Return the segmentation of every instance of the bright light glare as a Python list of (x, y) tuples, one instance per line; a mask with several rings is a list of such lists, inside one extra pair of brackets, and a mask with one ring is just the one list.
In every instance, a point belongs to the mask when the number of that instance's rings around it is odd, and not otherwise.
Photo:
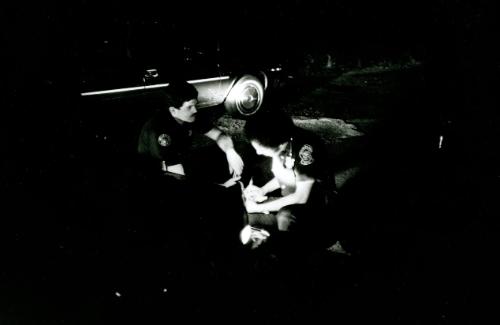
[(244, 227), (240, 233), (240, 239), (243, 244), (247, 244), (250, 240), (252, 231), (250, 225), (248, 225)]

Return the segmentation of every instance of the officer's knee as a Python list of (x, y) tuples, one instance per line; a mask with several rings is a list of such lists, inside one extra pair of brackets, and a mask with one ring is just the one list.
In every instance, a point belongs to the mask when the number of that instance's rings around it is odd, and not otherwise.
[(290, 227), (293, 222), (293, 214), (291, 209), (286, 207), (281, 209), (280, 209), (276, 215), (277, 222), (278, 228), (281, 231), (289, 231)]

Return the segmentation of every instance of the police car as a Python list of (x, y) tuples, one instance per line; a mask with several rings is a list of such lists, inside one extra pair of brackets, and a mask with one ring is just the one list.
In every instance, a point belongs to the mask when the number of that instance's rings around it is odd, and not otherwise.
[(166, 10), (147, 7), (122, 8), (123, 12), (118, 12), (113, 8), (87, 4), (88, 16), (92, 21), (79, 36), (78, 49), (80, 76), (80, 93), (86, 100), (103, 101), (141, 96), (146, 97), (154, 97), (156, 92), (168, 86), (170, 79), (182, 78), (195, 86), (199, 92), (198, 105), (200, 109), (222, 105), (227, 113), (242, 118), (255, 114), (262, 106), (266, 91), (269, 87), (278, 83), (282, 74), (283, 67), (272, 40), (264, 40), (262, 29), (257, 30), (254, 24), (242, 23), (232, 27), (222, 20), (211, 16), (221, 12), (221, 8), (207, 7), (205, 11), (183, 7)]

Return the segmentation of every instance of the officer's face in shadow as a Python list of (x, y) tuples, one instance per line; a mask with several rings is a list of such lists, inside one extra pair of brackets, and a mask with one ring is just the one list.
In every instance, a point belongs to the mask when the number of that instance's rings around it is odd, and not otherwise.
[(192, 123), (195, 121), (196, 117), (197, 111), (196, 107), (197, 101), (196, 99), (191, 99), (193, 100), (186, 101), (178, 108), (172, 107), (168, 108), (174, 118), (180, 123)]

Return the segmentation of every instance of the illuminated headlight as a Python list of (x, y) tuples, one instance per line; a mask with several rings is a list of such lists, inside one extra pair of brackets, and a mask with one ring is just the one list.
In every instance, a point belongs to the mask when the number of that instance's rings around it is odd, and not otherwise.
[(227, 110), (231, 113), (240, 114), (246, 116), (252, 115), (258, 111), (262, 104), (264, 96), (264, 87), (258, 79), (250, 75), (246, 75), (241, 78), (238, 81), (231, 90), (224, 103)]

